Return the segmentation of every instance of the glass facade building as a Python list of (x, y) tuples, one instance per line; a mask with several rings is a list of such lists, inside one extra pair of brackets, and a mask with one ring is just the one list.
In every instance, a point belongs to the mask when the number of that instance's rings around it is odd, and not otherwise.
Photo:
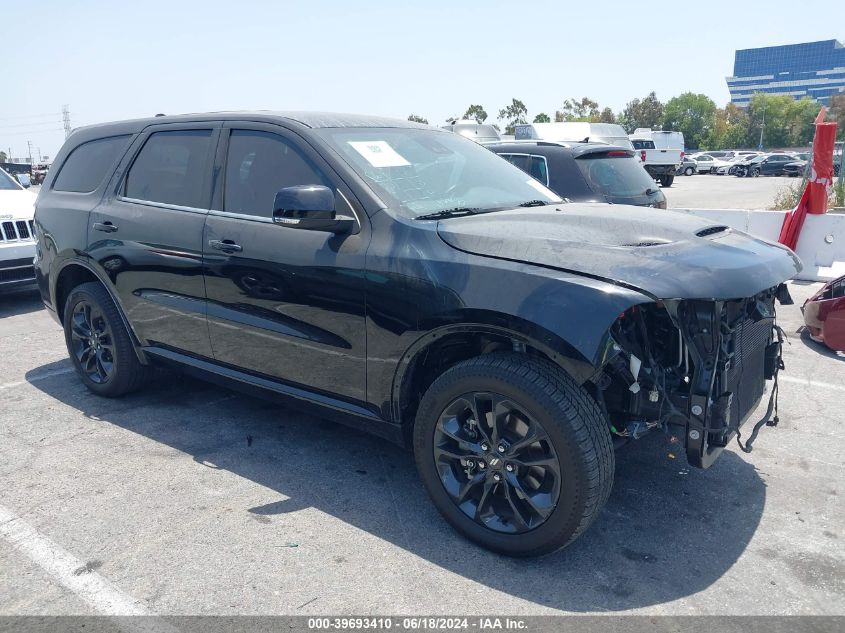
[(831, 95), (845, 91), (845, 47), (837, 39), (815, 42), (741, 50), (736, 50), (733, 76), (726, 78), (732, 102), (741, 107), (747, 106), (754, 93), (759, 92), (791, 96), (796, 99), (808, 96), (823, 104), (828, 104)]

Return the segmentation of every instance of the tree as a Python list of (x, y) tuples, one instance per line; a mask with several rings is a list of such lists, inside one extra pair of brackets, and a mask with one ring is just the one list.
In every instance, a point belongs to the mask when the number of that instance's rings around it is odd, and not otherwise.
[(793, 101), (787, 109), (786, 115), (787, 121), (787, 145), (794, 147), (806, 146), (812, 143), (815, 132), (815, 120), (821, 108), (821, 107), (816, 101), (809, 97), (805, 96), (799, 100)]
[(570, 99), (565, 100), (561, 109), (555, 112), (555, 122), (574, 121), (598, 121), (600, 116), (598, 103), (586, 97), (582, 97), (580, 100)]
[(775, 95), (764, 93), (756, 93), (752, 96), (747, 110), (749, 118), (749, 129), (748, 146), (757, 147), (762, 141), (762, 148), (783, 147), (790, 145), (789, 122), (789, 111), (793, 107), (794, 99), (787, 95)]
[(514, 134), (514, 129), (517, 124), (525, 124), (528, 112), (525, 104), (521, 101), (514, 98), (511, 104), (500, 110), (498, 114), (498, 120), (506, 120), (505, 134), (511, 135)]
[(746, 111), (732, 103), (728, 103), (725, 108), (715, 110), (713, 126), (702, 144), (703, 149), (720, 149), (750, 147), (749, 140), (749, 117)]
[(419, 115), (414, 114), (410, 114), (412, 115), (409, 115), (407, 120), (410, 121), (424, 124), (428, 124), (429, 122), (426, 118)]
[(482, 124), (488, 118), (488, 114), (485, 110), (482, 105), (470, 105), (466, 111), (463, 116), (464, 119), (474, 119), (477, 123)]
[(687, 92), (669, 100), (664, 107), (663, 129), (683, 132), (686, 146), (696, 150), (707, 138), (713, 125), (716, 109), (715, 103), (706, 95)]
[(550, 116), (545, 113), (539, 113), (534, 117), (533, 122), (534, 123), (546, 123), (551, 122)]
[(616, 117), (612, 110), (609, 107), (605, 107), (601, 112), (599, 116), (599, 122), (606, 123), (616, 123)]
[(0, 162), (6, 162), (7, 160), (7, 156), (5, 152), (1, 151), (0, 152)]
[(636, 128), (659, 128), (663, 122), (664, 116), (664, 104), (658, 100), (654, 91), (652, 91), (646, 97), (641, 100), (636, 98), (627, 103), (619, 118), (628, 133), (633, 133)]

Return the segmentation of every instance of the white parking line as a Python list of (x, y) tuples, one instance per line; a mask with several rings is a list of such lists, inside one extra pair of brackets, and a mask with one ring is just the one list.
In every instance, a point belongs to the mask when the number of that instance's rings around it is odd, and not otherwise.
[(150, 615), (149, 611), (137, 600), (118, 589), (80, 560), (46, 537), (42, 535), (22, 519), (4, 507), (0, 505), (0, 534), (6, 541), (40, 567), (54, 579), (84, 601), (101, 614), (113, 616), (138, 615)]
[(41, 375), (32, 377), (26, 380), (2, 384), (0, 384), (0, 391), (11, 388), (27, 384), (27, 383), (36, 382), (56, 376), (74, 372), (76, 370), (72, 367), (53, 371)]
[(779, 375), (778, 380), (807, 386), (840, 391), (845, 391), (845, 386), (836, 384), (812, 380), (784, 375)]

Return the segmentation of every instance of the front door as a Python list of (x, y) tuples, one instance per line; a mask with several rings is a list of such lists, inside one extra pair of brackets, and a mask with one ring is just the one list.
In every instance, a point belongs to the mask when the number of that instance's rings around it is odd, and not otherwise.
[(366, 222), (357, 234), (335, 235), (331, 233), (290, 228), (272, 223), (274, 195), (283, 187), (298, 185), (327, 185), (335, 191), (339, 211), (366, 220), (351, 193), (319, 155), (296, 134), (274, 125), (228, 123), (224, 127), (217, 161), (224, 171), (213, 209), (208, 216), (203, 244), (209, 328), (215, 360), (289, 383), (359, 402), (365, 401), (366, 351), (364, 308), (364, 263), (369, 234)]
[(211, 198), (212, 169), (220, 124), (205, 123), (182, 125), (160, 125), (149, 128), (138, 138), (118, 171), (119, 185), (89, 216), (88, 254), (104, 275), (111, 279), (127, 317), (143, 344), (169, 348), (199, 356), (212, 357), (205, 317), (205, 293), (202, 272), (202, 249), (203, 229)]

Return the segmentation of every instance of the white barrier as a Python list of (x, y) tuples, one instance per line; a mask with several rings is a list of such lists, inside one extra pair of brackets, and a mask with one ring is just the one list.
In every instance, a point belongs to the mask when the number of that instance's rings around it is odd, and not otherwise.
[[(805, 266), (797, 278), (802, 280), (819, 281), (828, 281), (845, 274), (845, 213), (837, 212), (829, 212), (823, 215), (807, 215), (795, 250)], [(772, 241), (777, 241), (787, 211), (732, 209), (671, 209), (700, 216)]]

